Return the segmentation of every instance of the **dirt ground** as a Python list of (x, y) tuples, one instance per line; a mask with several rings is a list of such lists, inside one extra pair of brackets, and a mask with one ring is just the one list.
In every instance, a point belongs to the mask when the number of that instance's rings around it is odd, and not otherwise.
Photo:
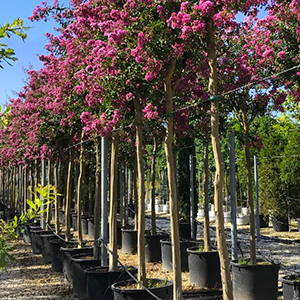
[[(29, 244), (25, 244), (22, 239), (14, 241), (15, 247), (10, 253), (17, 259), (10, 264), (6, 271), (0, 273), (0, 300), (12, 299), (17, 300), (30, 300), (34, 299), (39, 300), (45, 299), (54, 300), (69, 300), (74, 298), (71, 284), (65, 280), (63, 274), (59, 273), (55, 273), (51, 271), (51, 265), (43, 263), (42, 256), (33, 254)], [(261, 238), (257, 243), (257, 252), (260, 257), (277, 262), (281, 264), (280, 273), (280, 277), (296, 272), (300, 272), (300, 237), (294, 221), (291, 233), (275, 233), (271, 227), (266, 229), (261, 230)], [(240, 226), (238, 231), (239, 249), (239, 257), (247, 257), (249, 253), (249, 226)], [(150, 278), (155, 278), (172, 279), (172, 273), (162, 272), (160, 263), (146, 263), (147, 275)], [(126, 265), (137, 265), (137, 255), (125, 255), (119, 250), (119, 258), (122, 263)], [(189, 284), (189, 274), (186, 272), (182, 274), (183, 289), (186, 290), (197, 290)], [(169, 220), (164, 218), (158, 220), (159, 227), (167, 231), (169, 224)], [(227, 225), (226, 239), (230, 249), (230, 234), (229, 225)], [(198, 227), (198, 239), (202, 236), (203, 227), (200, 223)], [(212, 223), (211, 232), (213, 243), (216, 234)]]

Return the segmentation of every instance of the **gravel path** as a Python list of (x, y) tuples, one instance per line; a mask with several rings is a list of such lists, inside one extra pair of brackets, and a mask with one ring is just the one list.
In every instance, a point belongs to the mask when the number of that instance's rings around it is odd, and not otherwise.
[(65, 300), (72, 299), (72, 286), (66, 281), (61, 273), (55, 273), (51, 271), (51, 265), (44, 263), (41, 255), (33, 255), (30, 246), (21, 240), (14, 241), (15, 247), (11, 253), (16, 259), (7, 269), (7, 271), (0, 273), (0, 299), (3, 300), (11, 299), (18, 300), (40, 300), (44, 299), (59, 300)]

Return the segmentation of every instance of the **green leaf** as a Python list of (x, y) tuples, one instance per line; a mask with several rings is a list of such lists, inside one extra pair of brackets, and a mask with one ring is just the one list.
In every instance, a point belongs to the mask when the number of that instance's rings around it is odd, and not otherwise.
[(37, 210), (37, 206), (36, 205), (33, 201), (29, 200), (27, 200), (27, 204), (34, 210), (36, 211)]

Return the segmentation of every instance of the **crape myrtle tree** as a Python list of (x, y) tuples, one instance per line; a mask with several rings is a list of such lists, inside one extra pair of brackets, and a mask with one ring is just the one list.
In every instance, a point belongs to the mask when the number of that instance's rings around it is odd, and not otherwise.
[(256, 264), (255, 235), (254, 210), (253, 195), (252, 170), (252, 163), (250, 153), (250, 146), (259, 143), (259, 137), (252, 137), (250, 134), (250, 127), (255, 118), (265, 114), (272, 100), (275, 99), (275, 108), (280, 100), (281, 95), (277, 96), (277, 91), (268, 78), (275, 71), (273, 66), (270, 62), (269, 53), (269, 48), (263, 44), (258, 50), (256, 40), (261, 40), (265, 38), (260, 29), (260, 25), (261, 21), (257, 19), (258, 8), (254, 8), (247, 16), (241, 26), (238, 26), (232, 36), (228, 41), (228, 47), (225, 57), (221, 59), (220, 64), (221, 79), (223, 83), (223, 92), (225, 96), (225, 101), (232, 110), (240, 125), (240, 130), (242, 134), (237, 136), (241, 138), (244, 148), (246, 164), (247, 184), (247, 197), (250, 213), (250, 254), (252, 263)]

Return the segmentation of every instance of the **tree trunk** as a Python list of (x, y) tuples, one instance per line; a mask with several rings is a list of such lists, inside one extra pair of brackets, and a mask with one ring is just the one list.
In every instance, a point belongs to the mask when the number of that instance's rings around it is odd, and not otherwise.
[(39, 167), (39, 159), (36, 159), (35, 162), (35, 189), (39, 186), (37, 185), (41, 183), (41, 171)]
[(141, 105), (139, 99), (135, 98), (134, 102), (136, 114), (136, 146), (137, 160), (138, 186), (138, 220), (139, 218), (138, 227), (138, 280), (145, 285), (146, 283), (145, 253), (145, 198), (145, 180), (144, 176), (143, 155), (143, 148), (142, 125), (142, 120)]
[(101, 146), (100, 137), (96, 137), (95, 143), (96, 153), (96, 160), (95, 181), (95, 193), (94, 214), (94, 257), (95, 259), (99, 258), (99, 252), (98, 239), (100, 236), (100, 225), (101, 203), (101, 152), (100, 148)]
[(138, 198), (137, 181), (137, 158), (135, 154), (134, 157), (134, 164), (133, 181), (133, 187), (134, 201), (135, 219), (135, 230), (138, 230), (138, 224), (139, 220), (138, 207), (139, 207), (138, 202)]
[(249, 205), (250, 215), (250, 254), (251, 262), (252, 264), (256, 264), (256, 250), (255, 231), (254, 208), (252, 178), (252, 168), (250, 156), (250, 148), (249, 131), (249, 127), (250, 125), (247, 120), (246, 103), (246, 99), (243, 99), (243, 107), (242, 111), (243, 125), (242, 123), (245, 136), (245, 153), (246, 163), (247, 185), (247, 197)]
[(119, 136), (116, 132), (116, 135), (112, 137), (111, 152), (111, 158), (110, 181), (110, 204), (109, 227), (109, 244), (110, 248), (109, 259), (109, 270), (114, 272), (117, 268), (117, 204), (118, 200), (117, 191), (117, 181), (118, 169), (117, 164), (118, 160), (119, 140)]
[(55, 229), (56, 233), (59, 234), (60, 232), (59, 215), (59, 196), (57, 194), (58, 193), (61, 191), (59, 191), (58, 178), (58, 162), (56, 161), (54, 165), (54, 179), (57, 190), (57, 192), (55, 195)]
[[(48, 180), (47, 184), (49, 185), (53, 184), (51, 182), (51, 162), (49, 158), (48, 160), (47, 177)], [(52, 206), (50, 202), (47, 206), (47, 213), (46, 220), (49, 225), (51, 221), (51, 208)], [(48, 197), (49, 197), (50, 190), (49, 188)]]
[(30, 164), (30, 171), (29, 169), (30, 175), (30, 181), (29, 190), (30, 196), (32, 201), (34, 202), (35, 195), (32, 193), (35, 191), (34, 186), (34, 161), (31, 161)]
[[(228, 250), (226, 244), (224, 225), (224, 221), (222, 197), (224, 174), (224, 164), (221, 149), (219, 135), (219, 103), (212, 98), (211, 105), (211, 136), (214, 158), (216, 167), (214, 183), (214, 201), (216, 220), (216, 234), (218, 250), (220, 258), (223, 293), (223, 300), (232, 300), (233, 298), (231, 274), (230, 273), (230, 267)], [(208, 89), (212, 97), (217, 95), (217, 64), (216, 57), (215, 34), (215, 30), (212, 19), (210, 19), (207, 26), (208, 34), (208, 42), (207, 47), (209, 68), (210, 72), (209, 77), (209, 84)]]
[(156, 235), (156, 223), (155, 204), (155, 176), (156, 164), (157, 146), (156, 138), (154, 136), (153, 145), (153, 152), (151, 168), (151, 183), (152, 187), (151, 192), (151, 220), (152, 234), (155, 235)]
[(124, 226), (125, 227), (127, 223), (126, 214), (127, 209), (126, 205), (125, 186), (125, 166), (124, 162), (121, 162), (119, 165), (119, 189), (120, 205), (120, 209), (122, 221), (122, 226)]
[(209, 224), (209, 203), (208, 190), (209, 178), (208, 157), (208, 145), (209, 145), (207, 141), (205, 141), (204, 144), (204, 155), (203, 159), (204, 165), (204, 174), (203, 179), (204, 193), (204, 251), (211, 251), (210, 235)]
[(79, 165), (79, 173), (77, 185), (77, 206), (76, 204), (77, 212), (77, 221), (78, 237), (79, 245), (82, 246), (83, 244), (82, 223), (81, 225), (82, 205), (82, 195), (83, 175), (83, 159), (84, 149), (83, 140), (84, 136), (84, 132), (82, 129), (81, 140), (80, 148)]
[(173, 299), (178, 300), (182, 299), (182, 291), (181, 268), (180, 246), (179, 233), (179, 219), (178, 204), (177, 193), (176, 170), (173, 149), (174, 126), (173, 123), (173, 101), (172, 78), (175, 69), (176, 61), (175, 59), (172, 59), (168, 70), (165, 79), (164, 87), (165, 91), (166, 103), (166, 133), (164, 145), (165, 151), (168, 177), (169, 191), (170, 213), (171, 236), (172, 242), (172, 253), (173, 275)]
[[(27, 210), (27, 200), (28, 184), (28, 167), (29, 166), (25, 165), (23, 175), (23, 181), (24, 179), (23, 188), (23, 196), (24, 206), (23, 210), (24, 208), (24, 214)], [(4, 175), (3, 178), (4, 180)]]
[(92, 173), (92, 169), (90, 166), (89, 171), (89, 185), (88, 183), (89, 189), (88, 199), (89, 198), (88, 204), (88, 208), (89, 216), (91, 216), (93, 211), (94, 193), (92, 192), (93, 188), (92, 174), (93, 172)]
[(16, 189), (15, 187), (16, 183), (16, 177), (15, 166), (12, 166), (12, 175), (11, 179), (12, 185), (12, 189), (11, 198), (12, 196), (11, 205), (12, 209), (15, 210), (16, 208), (16, 203), (15, 199)]
[(70, 144), (69, 153), (69, 158), (68, 171), (66, 189), (65, 212), (65, 226), (66, 226), (65, 230), (66, 236), (66, 240), (69, 241), (71, 240), (71, 235), (70, 231), (71, 227), (71, 215), (70, 217), (71, 204), (72, 198), (71, 200), (72, 190), (72, 178), (74, 166), (74, 157), (73, 138), (73, 134), (72, 136), (71, 134), (69, 146)]

